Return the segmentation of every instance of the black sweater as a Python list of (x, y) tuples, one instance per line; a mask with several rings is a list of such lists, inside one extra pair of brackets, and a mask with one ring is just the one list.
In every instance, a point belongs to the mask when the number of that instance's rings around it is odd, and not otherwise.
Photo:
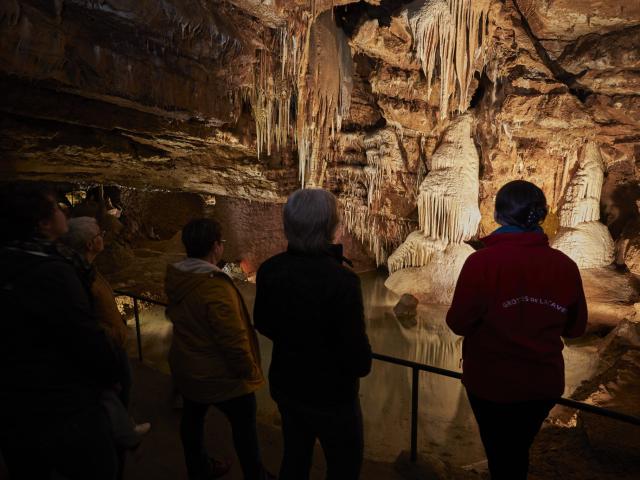
[(273, 257), (262, 264), (258, 271), (254, 319), (257, 330), (273, 341), (273, 353), (269, 376), (272, 394), (313, 406), (330, 406), (343, 404), (354, 400), (358, 393), (359, 378), (367, 375), (371, 368), (371, 348), (365, 330), (362, 296), (359, 277), (331, 255), (308, 255), (289, 250)]
[(0, 316), (0, 418), (0, 428), (27, 425), (31, 422), (63, 421), (66, 417), (99, 407), (99, 391), (117, 381), (117, 359), (108, 340), (92, 314), (87, 292), (72, 265), (56, 254), (30, 253), (15, 249), (1, 248), (0, 253), (0, 301), (2, 305)]

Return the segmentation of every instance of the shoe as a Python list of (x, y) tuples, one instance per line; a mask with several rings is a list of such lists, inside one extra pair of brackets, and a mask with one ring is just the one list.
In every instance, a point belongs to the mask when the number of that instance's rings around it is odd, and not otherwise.
[(213, 458), (209, 458), (211, 469), (211, 474), (210, 479), (216, 479), (221, 477), (227, 474), (230, 470), (233, 463), (231, 459), (225, 458), (218, 460)]
[(134, 427), (134, 431), (138, 436), (142, 437), (149, 433), (151, 429), (151, 424), (147, 422), (140, 424), (136, 424)]

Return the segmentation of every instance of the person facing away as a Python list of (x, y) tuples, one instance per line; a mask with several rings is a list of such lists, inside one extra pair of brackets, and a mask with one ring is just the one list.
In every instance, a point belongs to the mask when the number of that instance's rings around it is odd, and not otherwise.
[(204, 421), (208, 406), (213, 405), (225, 415), (231, 424), (234, 445), (246, 480), (271, 478), (262, 466), (256, 428), (256, 400), (254, 392), (264, 385), (265, 381), (261, 370), (257, 337), (241, 294), (230, 278), (216, 266), (223, 256), (223, 243), (220, 223), (211, 219), (197, 219), (188, 223), (182, 230), (182, 239), (187, 255), (187, 259), (168, 266), (165, 281), (165, 287), (169, 302), (167, 315), (173, 324), (173, 337), (169, 355), (169, 361), (174, 383), (182, 395), (184, 403), (181, 424), (181, 434), (186, 464), (190, 480), (217, 478), (230, 470), (229, 461), (217, 461), (209, 458), (204, 447)]
[(273, 341), (273, 352), (269, 374), (270, 390), (281, 414), (284, 451), (279, 480), (301, 480), (309, 478), (313, 450), (316, 439), (320, 441), (327, 461), (327, 479), (358, 479), (363, 455), (363, 427), (359, 396), (359, 378), (370, 373), (372, 358), (371, 349), (365, 328), (363, 303), (359, 277), (343, 264), (342, 247), (332, 244), (338, 223), (336, 200), (332, 193), (319, 189), (307, 189), (294, 192), (288, 199), (283, 212), (284, 231), (288, 241), (288, 250), (265, 261), (257, 272), (254, 319), (257, 330)]
[(547, 237), (539, 226), (547, 215), (547, 204), (543, 191), (530, 182), (519, 180), (507, 183), (498, 191), (495, 204), (495, 219), (502, 226), (482, 240), (486, 247), (470, 255), (462, 268), (447, 317), (447, 324), (457, 334), (463, 336), (463, 382), (478, 425), (488, 461), (492, 479), (525, 480), (528, 472), (530, 447), (544, 420), (564, 390), (563, 337), (580, 337), (586, 329), (587, 308), (578, 266), (565, 254), (549, 246)]
[(0, 303), (4, 306), (0, 326), (0, 448), (12, 480), (50, 478), (54, 471), (72, 480), (111, 480), (115, 478), (117, 466), (116, 454), (107, 418), (100, 404), (100, 394), (107, 387), (117, 382), (118, 362), (109, 341), (92, 314), (88, 294), (74, 267), (61, 253), (57, 241), (67, 230), (67, 219), (58, 206), (53, 191), (31, 186), (19, 186), (14, 188), (4, 188), (0, 200), (0, 219), (2, 242), (0, 249)]
[(68, 233), (62, 237), (62, 242), (79, 255), (80, 263), (77, 267), (87, 282), (93, 306), (93, 311), (99, 323), (110, 339), (119, 361), (119, 373), (118, 388), (106, 388), (102, 394), (102, 403), (109, 417), (115, 442), (120, 446), (126, 448), (134, 448), (141, 442), (142, 436), (150, 430), (149, 422), (137, 425), (131, 420), (127, 412), (132, 384), (131, 370), (126, 347), (128, 330), (118, 309), (111, 286), (94, 265), (95, 258), (104, 250), (104, 233), (94, 217), (75, 217), (68, 221)]

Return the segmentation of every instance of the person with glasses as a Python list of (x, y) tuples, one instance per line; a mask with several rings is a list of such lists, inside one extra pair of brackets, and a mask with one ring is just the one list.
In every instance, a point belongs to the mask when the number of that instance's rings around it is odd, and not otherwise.
[(180, 430), (189, 480), (207, 480), (225, 475), (232, 465), (228, 459), (213, 459), (207, 453), (204, 443), (204, 424), (207, 411), (212, 404), (227, 417), (231, 425), (234, 446), (240, 462), (245, 480), (265, 480), (275, 478), (264, 469), (261, 459), (256, 427), (257, 406), (255, 392), (265, 384), (260, 364), (258, 340), (243, 298), (232, 280), (218, 266), (224, 250), (220, 224), (215, 219), (194, 219), (182, 229), (182, 240), (188, 258), (167, 267), (165, 288), (169, 302), (166, 312), (173, 325), (173, 336), (169, 356), (169, 362), (174, 383), (184, 399)]
[(126, 410), (129, 406), (132, 383), (131, 369), (126, 348), (128, 330), (125, 322), (117, 306), (111, 286), (101, 273), (94, 266), (95, 259), (104, 249), (104, 238), (106, 231), (101, 229), (94, 217), (78, 217), (68, 220), (69, 230), (60, 240), (80, 256), (76, 264), (89, 289), (96, 318), (111, 340), (119, 359), (120, 373), (117, 386), (103, 391), (102, 396), (103, 405), (108, 413), (117, 445), (126, 448), (134, 448), (141, 442), (144, 435), (148, 433), (151, 427), (150, 423), (135, 424), (130, 418)]
[(11, 479), (48, 479), (55, 472), (71, 480), (114, 480), (117, 469), (117, 458), (107, 416), (100, 404), (101, 392), (118, 381), (118, 359), (104, 331), (95, 319), (88, 293), (74, 267), (62, 252), (58, 241), (68, 230), (67, 218), (57, 204), (55, 192), (36, 185), (3, 186), (0, 197), (0, 300), (3, 310), (0, 333), (0, 448)]

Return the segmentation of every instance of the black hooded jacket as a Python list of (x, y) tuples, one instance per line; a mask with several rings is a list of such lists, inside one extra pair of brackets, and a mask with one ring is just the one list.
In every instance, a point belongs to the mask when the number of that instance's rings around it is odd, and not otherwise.
[(89, 409), (98, 408), (100, 390), (117, 382), (118, 366), (117, 359), (109, 341), (92, 314), (87, 290), (80, 280), (74, 267), (54, 251), (30, 251), (18, 248), (0, 248), (0, 382), (0, 429), (13, 426), (65, 418)]
[(257, 273), (254, 322), (258, 331), (273, 341), (273, 352), (269, 374), (270, 386), (273, 396), (313, 406), (333, 406), (351, 402), (358, 396), (359, 380), (370, 372), (372, 359), (370, 345), (365, 329), (363, 302), (359, 277), (349, 269), (341, 265), (343, 256), (328, 253), (315, 255), (297, 252), (290, 249), (263, 262)]

